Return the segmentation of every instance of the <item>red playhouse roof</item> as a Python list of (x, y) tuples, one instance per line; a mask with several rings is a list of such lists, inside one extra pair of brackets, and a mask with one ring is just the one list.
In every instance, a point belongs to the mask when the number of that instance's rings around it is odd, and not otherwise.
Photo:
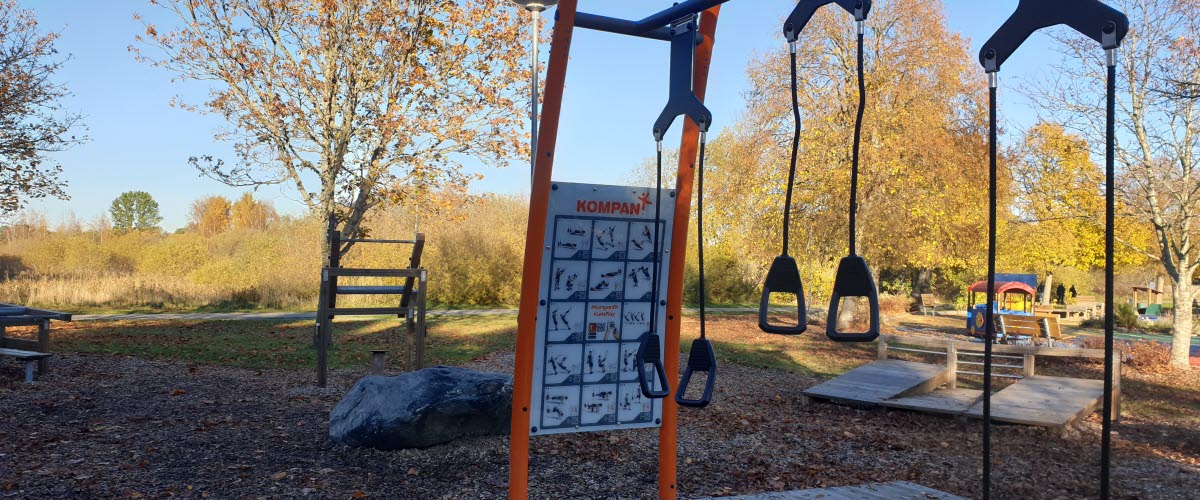
[[(1035, 291), (1032, 287), (1024, 283), (1012, 281), (1008, 282), (995, 282), (995, 291), (997, 294), (1017, 292), (1029, 295), (1034, 295)], [(971, 284), (968, 290), (974, 292), (986, 293), (988, 282), (985, 280)]]

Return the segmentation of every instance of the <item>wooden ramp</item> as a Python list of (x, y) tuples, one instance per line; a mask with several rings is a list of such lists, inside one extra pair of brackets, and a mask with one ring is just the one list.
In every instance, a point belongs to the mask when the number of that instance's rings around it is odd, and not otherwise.
[(802, 392), (803, 396), (854, 405), (878, 405), (884, 401), (915, 394), (927, 393), (947, 383), (951, 375), (950, 370), (942, 366), (898, 360), (879, 360), (852, 370), (840, 376), (808, 389)]
[[(1102, 403), (1103, 391), (1103, 380), (1095, 380), (1045, 376), (1026, 377), (991, 396), (991, 417), (995, 421), (1055, 428), (1063, 428), (1075, 420), (1091, 413)], [(982, 419), (982, 401), (966, 410), (966, 415)]]
[(982, 399), (982, 390), (976, 390), (956, 388), (957, 389), (941, 389), (930, 393), (914, 395), (881, 402), (881, 406), (893, 408), (952, 415), (956, 416), (961, 415), (977, 404)]
[(897, 481), (898, 482), (870, 484), (865, 485), (766, 493), (722, 498), (742, 500), (874, 500), (888, 499), (911, 500), (917, 499), (924, 500), (966, 500), (961, 497), (935, 490), (909, 482)]

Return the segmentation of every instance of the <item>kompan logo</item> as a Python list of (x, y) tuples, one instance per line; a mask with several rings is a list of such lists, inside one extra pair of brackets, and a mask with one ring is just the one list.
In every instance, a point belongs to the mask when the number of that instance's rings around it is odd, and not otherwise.
[(640, 195), (637, 202), (633, 203), (617, 201), (577, 200), (576, 209), (577, 213), (604, 214), (616, 214), (640, 216), (644, 211), (646, 207), (654, 204), (649, 199), (649, 193), (645, 192)]

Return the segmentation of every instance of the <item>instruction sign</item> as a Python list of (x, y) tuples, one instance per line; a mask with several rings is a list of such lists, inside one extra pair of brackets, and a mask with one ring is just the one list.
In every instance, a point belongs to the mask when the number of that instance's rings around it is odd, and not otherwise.
[[(659, 298), (664, 300), (675, 192), (664, 189), (661, 194), (659, 237), (663, 240), (657, 278), (654, 271), (656, 189), (648, 188), (561, 183), (552, 184), (546, 228), (545, 256), (542, 266), (531, 407), (531, 435), (652, 427), (661, 425), (661, 401), (643, 397), (637, 380), (639, 366), (636, 357), (641, 337), (648, 332), (652, 311), (654, 280), (659, 279)], [(664, 305), (657, 308), (660, 339), (666, 314)]]

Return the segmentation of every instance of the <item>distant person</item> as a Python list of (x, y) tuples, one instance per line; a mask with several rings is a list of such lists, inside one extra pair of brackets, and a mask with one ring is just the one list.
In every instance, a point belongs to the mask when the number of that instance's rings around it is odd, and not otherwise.
[(1065, 305), (1065, 298), (1066, 288), (1060, 283), (1055, 290), (1058, 304)]
[(1069, 290), (1070, 295), (1073, 300), (1077, 298), (1077, 291), (1073, 283)]

